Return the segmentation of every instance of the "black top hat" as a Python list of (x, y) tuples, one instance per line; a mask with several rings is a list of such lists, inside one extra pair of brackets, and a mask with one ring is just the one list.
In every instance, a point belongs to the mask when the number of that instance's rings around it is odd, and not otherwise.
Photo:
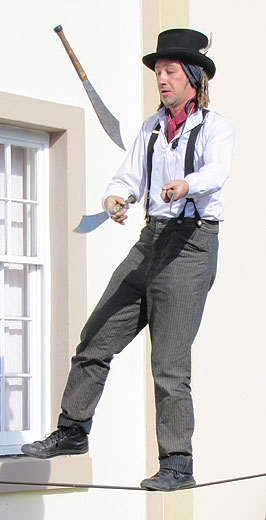
[(208, 45), (208, 38), (203, 34), (197, 31), (188, 29), (170, 29), (159, 34), (156, 52), (144, 56), (142, 61), (150, 69), (154, 70), (156, 61), (161, 58), (172, 58), (180, 60), (182, 62), (200, 66), (204, 69), (209, 79), (214, 77), (216, 69), (214, 62), (204, 54)]

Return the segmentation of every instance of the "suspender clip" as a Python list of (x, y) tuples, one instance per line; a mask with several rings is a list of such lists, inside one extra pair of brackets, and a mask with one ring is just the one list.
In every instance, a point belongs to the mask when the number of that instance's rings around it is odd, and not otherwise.
[(199, 228), (201, 227), (203, 222), (197, 209), (196, 206), (195, 202), (193, 198), (187, 198), (183, 209), (181, 213), (179, 215), (177, 219), (177, 224), (182, 224), (184, 220), (186, 207), (189, 202), (193, 204), (194, 208), (194, 220), (197, 227)]

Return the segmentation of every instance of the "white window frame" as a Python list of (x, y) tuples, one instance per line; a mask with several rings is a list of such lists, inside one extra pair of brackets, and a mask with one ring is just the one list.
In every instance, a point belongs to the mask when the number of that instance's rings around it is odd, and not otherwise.
[[(10, 254), (0, 255), (0, 267), (4, 264), (30, 265), (30, 282), (29, 286), (31, 306), (31, 338), (30, 369), (30, 429), (22, 431), (0, 431), (0, 455), (16, 454), (21, 452), (20, 448), (23, 443), (28, 442), (35, 438), (41, 438), (50, 428), (49, 420), (50, 416), (50, 347), (50, 258), (49, 235), (49, 134), (44, 132), (26, 130), (0, 125), (0, 144), (10, 145), (36, 149), (37, 193), (37, 201), (32, 202), (38, 204), (37, 221), (37, 256), (14, 256)], [(4, 396), (3, 391), (4, 385), (2, 385), (1, 400), (1, 419), (4, 415)], [(4, 316), (0, 315), (0, 332), (3, 341), (4, 329)], [(28, 377), (29, 374), (5, 374), (5, 377)], [(7, 197), (0, 197), (0, 201), (7, 200), (10, 194), (7, 189)], [(0, 272), (0, 286), (3, 279), (3, 268)], [(0, 300), (4, 291), (1, 288)]]

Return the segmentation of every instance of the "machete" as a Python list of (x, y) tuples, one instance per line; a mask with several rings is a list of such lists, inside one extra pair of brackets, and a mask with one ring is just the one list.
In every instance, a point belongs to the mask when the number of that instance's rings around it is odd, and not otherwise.
[(78, 226), (74, 230), (74, 232), (81, 233), (87, 233), (92, 231), (98, 227), (108, 219), (111, 215), (115, 214), (123, 208), (131, 204), (135, 203), (136, 199), (134, 195), (130, 195), (128, 199), (125, 201), (125, 205), (117, 204), (112, 207), (107, 211), (102, 212), (94, 215), (84, 215), (81, 220)]
[(94, 109), (104, 129), (109, 136), (113, 141), (117, 145), (124, 150), (125, 150), (124, 144), (123, 144), (120, 131), (120, 124), (118, 120), (113, 116), (104, 104), (92, 85), (89, 81), (85, 72), (74, 53), (71, 47), (64, 34), (62, 26), (59, 25), (53, 29), (58, 35), (61, 40), (64, 47), (80, 79), (81, 80)]

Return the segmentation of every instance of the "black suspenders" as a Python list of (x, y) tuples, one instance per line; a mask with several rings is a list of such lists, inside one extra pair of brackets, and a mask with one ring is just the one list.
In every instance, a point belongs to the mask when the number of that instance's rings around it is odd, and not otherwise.
[(149, 219), (149, 214), (150, 194), (151, 182), (152, 164), (152, 160), (154, 149), (154, 145), (158, 137), (158, 136), (160, 129), (160, 123), (158, 123), (156, 127), (153, 131), (150, 138), (148, 145), (147, 154), (147, 189), (146, 212), (146, 221), (150, 220)]
[[(204, 109), (202, 110), (203, 118), (201, 123), (200, 123), (190, 131), (190, 135), (188, 140), (185, 158), (184, 177), (193, 172), (194, 170), (194, 151), (196, 139), (200, 129), (203, 124), (205, 117), (209, 110)], [(149, 221), (149, 214), (150, 192), (151, 184), (152, 164), (152, 160), (154, 148), (154, 145), (158, 137), (160, 129), (160, 124), (158, 123), (156, 127), (153, 131), (150, 138), (148, 145), (147, 156), (147, 190), (146, 213), (146, 220)], [(201, 219), (196, 207), (195, 202), (193, 198), (187, 198), (184, 208), (180, 215), (178, 217), (178, 223), (182, 222), (185, 215), (185, 210), (188, 203), (190, 202), (194, 204), (195, 219), (198, 226), (202, 225)], [(172, 147), (176, 148), (178, 144), (178, 138), (172, 142)]]

